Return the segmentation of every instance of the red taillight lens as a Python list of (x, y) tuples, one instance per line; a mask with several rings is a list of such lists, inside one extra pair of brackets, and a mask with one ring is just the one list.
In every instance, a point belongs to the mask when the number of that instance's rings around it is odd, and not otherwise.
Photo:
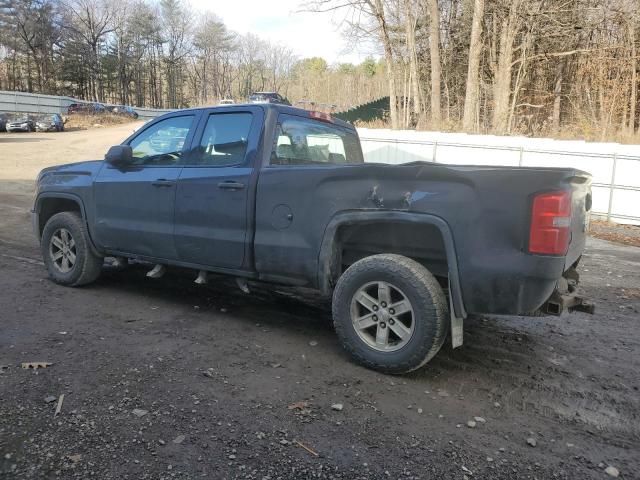
[(571, 212), (571, 193), (567, 191), (540, 194), (534, 197), (532, 209), (529, 244), (529, 252), (534, 254), (557, 255), (563, 255), (567, 252), (570, 240)]

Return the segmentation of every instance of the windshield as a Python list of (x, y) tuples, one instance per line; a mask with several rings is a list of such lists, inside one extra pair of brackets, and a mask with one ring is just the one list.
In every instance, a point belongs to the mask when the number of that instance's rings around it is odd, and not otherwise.
[(22, 121), (26, 122), (29, 118), (29, 116), (25, 114), (14, 114), (10, 116), (9, 117), (9, 121), (14, 122), (20, 122)]

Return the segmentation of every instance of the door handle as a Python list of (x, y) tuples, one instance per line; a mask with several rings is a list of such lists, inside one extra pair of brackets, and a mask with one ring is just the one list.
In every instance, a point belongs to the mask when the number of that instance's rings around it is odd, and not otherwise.
[(164, 179), (160, 178), (162, 179), (157, 179), (156, 181), (152, 182), (152, 185), (156, 187), (172, 187), (175, 182), (171, 180)]
[(233, 181), (226, 181), (218, 183), (218, 187), (222, 189), (235, 190), (237, 190), (245, 188), (245, 184)]

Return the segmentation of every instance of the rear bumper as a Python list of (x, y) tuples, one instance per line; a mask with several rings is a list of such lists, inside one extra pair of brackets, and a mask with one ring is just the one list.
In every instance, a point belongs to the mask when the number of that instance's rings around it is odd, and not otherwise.
[(518, 253), (514, 255), (490, 256), (475, 257), (473, 263), (462, 265), (461, 277), (464, 302), (468, 313), (479, 314), (526, 315), (537, 310), (550, 298), (563, 274), (565, 261), (564, 257), (536, 256)]
[(576, 270), (577, 260), (569, 267), (565, 268), (566, 257), (540, 256), (521, 254), (493, 260), (490, 264), (483, 258), (476, 262), (476, 268), (462, 273), (462, 285), (465, 305), (467, 312), (477, 314), (530, 315), (539, 312), (548, 315), (560, 315), (566, 311), (593, 311), (593, 306), (586, 298), (578, 293), (579, 276)]

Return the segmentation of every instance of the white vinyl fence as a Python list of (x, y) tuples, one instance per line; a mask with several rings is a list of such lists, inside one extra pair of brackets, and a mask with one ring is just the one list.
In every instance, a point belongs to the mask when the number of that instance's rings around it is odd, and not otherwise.
[(480, 165), (542, 167), (568, 167), (580, 169), (592, 173), (593, 213), (618, 222), (640, 225), (640, 145), (627, 145), (578, 141), (564, 141), (542, 138), (515, 137), (433, 132), (401, 131), (362, 128), (358, 129), (366, 162), (374, 162), (398, 164), (416, 161), (424, 161), (462, 165)]

